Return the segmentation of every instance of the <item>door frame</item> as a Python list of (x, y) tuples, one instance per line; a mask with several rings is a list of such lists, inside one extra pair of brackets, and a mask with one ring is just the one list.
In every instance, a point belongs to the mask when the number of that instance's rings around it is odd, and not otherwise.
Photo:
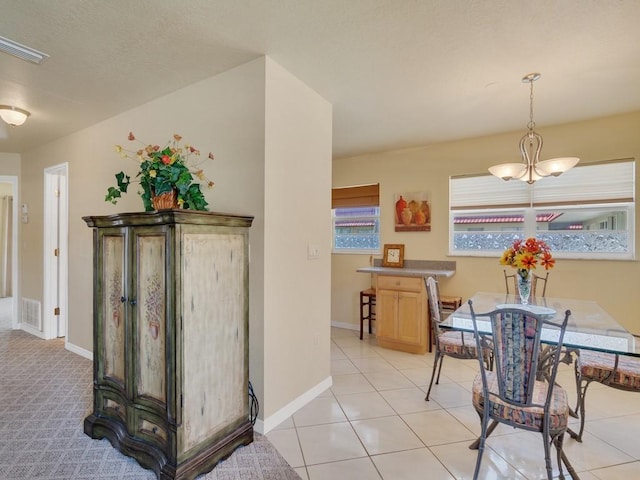
[[(43, 254), (44, 266), (43, 305), (42, 311), (43, 329), (43, 338), (48, 339), (59, 337), (65, 337), (65, 346), (67, 342), (68, 308), (68, 163), (61, 164), (46, 168), (44, 172), (44, 250)], [(55, 196), (58, 189), (59, 191), (58, 202), (47, 201)], [(57, 306), (61, 309), (58, 316), (54, 315), (54, 310)], [(54, 256), (53, 252), (57, 247), (59, 251), (58, 257)]]
[(18, 240), (19, 220), (18, 206), (19, 206), (18, 176), (0, 175), (0, 182), (5, 183), (10, 183), (12, 186), (13, 203), (12, 208), (12, 235), (10, 240), (12, 251), (10, 260), (12, 265), (11, 285), (12, 297), (12, 329), (18, 329), (20, 316), (20, 303), (18, 300), (21, 298), (19, 288), (19, 266), (18, 262), (19, 254), (18, 250), (19, 246)]

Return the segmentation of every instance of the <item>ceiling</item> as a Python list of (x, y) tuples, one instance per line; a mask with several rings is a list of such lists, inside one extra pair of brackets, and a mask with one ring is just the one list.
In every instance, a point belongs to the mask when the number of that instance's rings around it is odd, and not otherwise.
[(266, 54), (333, 104), (333, 157), (408, 147), (508, 131), (525, 130), (529, 113), (529, 87), (520, 80), (527, 72), (542, 72), (542, 77), (535, 85), (534, 118), (538, 127), (640, 110), (640, 0), (538, 0), (526, 2), (518, 0), (284, 0), (0, 0), (0, 34), (51, 56), (39, 67), (0, 52), (0, 102), (29, 110), (32, 116), (21, 127), (9, 127), (0, 121), (0, 152), (24, 152), (176, 90)]

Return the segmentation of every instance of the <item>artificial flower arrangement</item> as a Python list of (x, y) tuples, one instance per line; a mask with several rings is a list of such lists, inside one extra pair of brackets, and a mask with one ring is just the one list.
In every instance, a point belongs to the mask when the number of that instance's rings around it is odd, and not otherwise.
[(544, 241), (531, 237), (525, 240), (517, 239), (513, 242), (512, 246), (505, 250), (500, 260), (500, 265), (507, 265), (517, 269), (518, 273), (523, 279), (527, 277), (532, 269), (535, 269), (538, 263), (547, 270), (554, 268), (555, 260), (552, 256), (549, 246)]
[[(128, 141), (137, 141), (145, 146), (135, 152), (126, 149), (119, 145), (115, 146), (116, 151), (124, 158), (134, 159), (139, 163), (140, 169), (136, 176), (142, 189), (138, 192), (142, 199), (146, 211), (154, 210), (153, 198), (161, 195), (174, 193), (177, 197), (177, 207), (195, 210), (207, 210), (208, 204), (200, 188), (200, 184), (194, 180), (194, 176), (206, 183), (207, 187), (212, 188), (214, 183), (206, 178), (202, 169), (196, 164), (189, 163), (192, 156), (200, 157), (200, 151), (191, 145), (180, 145), (181, 135), (175, 134), (168, 144), (163, 149), (158, 145), (145, 144), (137, 139), (131, 131), (128, 136)], [(130, 176), (121, 171), (115, 175), (117, 182), (117, 187), (109, 187), (105, 200), (114, 204), (127, 190), (131, 181)], [(215, 156), (210, 152), (207, 158), (213, 160)]]

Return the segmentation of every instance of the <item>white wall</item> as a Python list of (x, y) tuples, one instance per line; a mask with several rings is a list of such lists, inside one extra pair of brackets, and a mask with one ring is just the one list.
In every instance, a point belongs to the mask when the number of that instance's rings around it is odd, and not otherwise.
[[(297, 398), (320, 384), (329, 386), (330, 329), (331, 161), (332, 110), (330, 105), (316, 93), (274, 62), (267, 61), (265, 160), (265, 302), (264, 306), (265, 348), (265, 417), (273, 417), (276, 424), (295, 410), (295, 406), (278, 412), (278, 406), (284, 405), (292, 398)], [(318, 246), (319, 258), (308, 260), (308, 245)], [(266, 430), (275, 425), (267, 423)]]

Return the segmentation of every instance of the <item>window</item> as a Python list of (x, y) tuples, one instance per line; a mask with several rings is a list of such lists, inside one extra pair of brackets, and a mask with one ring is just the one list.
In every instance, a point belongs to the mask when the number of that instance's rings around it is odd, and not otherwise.
[(635, 180), (635, 162), (631, 159), (578, 166), (558, 177), (547, 177), (531, 185), (513, 180), (506, 182), (489, 175), (450, 178), (450, 253), (454, 255), (492, 256), (500, 253), (511, 244), (514, 239), (534, 236), (548, 243), (557, 258), (635, 259)]
[(332, 190), (333, 253), (380, 253), (380, 220), (379, 197), (379, 184), (337, 188)]

